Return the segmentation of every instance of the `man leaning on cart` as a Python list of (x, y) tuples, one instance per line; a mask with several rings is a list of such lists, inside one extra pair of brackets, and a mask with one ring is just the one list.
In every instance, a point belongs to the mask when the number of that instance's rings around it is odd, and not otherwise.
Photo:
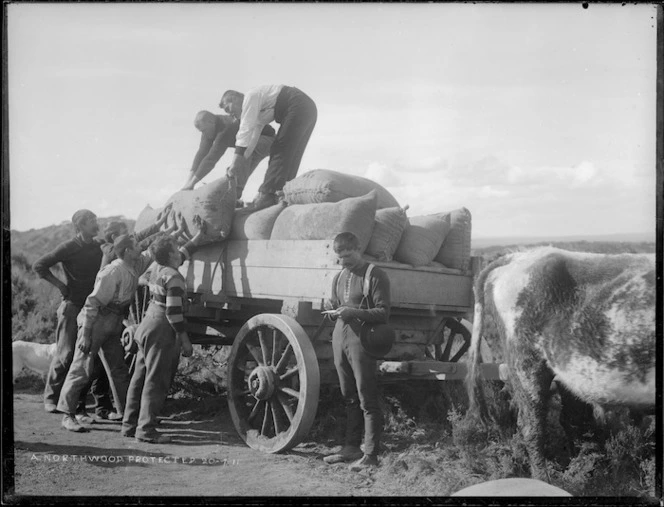
[[(376, 359), (363, 347), (361, 339), (361, 327), (363, 323), (378, 324), (387, 323), (390, 309), (390, 283), (387, 274), (375, 266), (369, 275), (368, 294), (364, 296), (364, 279), (367, 274), (369, 263), (363, 259), (358, 238), (353, 233), (345, 232), (335, 236), (334, 250), (343, 269), (333, 280), (331, 298), (326, 307), (335, 308), (330, 317), (337, 318), (332, 338), (334, 360), (346, 409), (346, 433), (344, 445), (340, 452), (325, 457), (324, 462), (329, 463), (353, 462), (350, 466), (350, 471), (357, 471), (378, 465), (379, 440), (382, 431), (383, 419), (378, 400), (376, 369)], [(360, 448), (364, 428), (364, 453)]]

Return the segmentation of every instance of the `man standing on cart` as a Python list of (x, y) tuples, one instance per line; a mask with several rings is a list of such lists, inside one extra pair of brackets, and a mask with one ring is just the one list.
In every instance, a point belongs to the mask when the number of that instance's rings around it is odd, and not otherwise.
[[(334, 360), (346, 409), (347, 423), (345, 441), (341, 451), (323, 458), (326, 463), (354, 462), (350, 465), (350, 471), (357, 471), (378, 465), (379, 442), (382, 431), (383, 418), (378, 401), (376, 370), (376, 359), (365, 350), (360, 339), (362, 323), (387, 323), (390, 309), (390, 283), (387, 274), (375, 266), (370, 273), (368, 294), (365, 298), (363, 289), (369, 263), (363, 259), (358, 238), (353, 233), (345, 232), (335, 236), (334, 250), (343, 269), (333, 280), (331, 300), (329, 306), (335, 309), (330, 316), (337, 319), (332, 338)], [(364, 453), (360, 448), (364, 432)]]
[(235, 143), (235, 152), (231, 165), (226, 172), (229, 177), (238, 176), (245, 171), (249, 158), (257, 145), (263, 127), (274, 121), (280, 124), (276, 137), (271, 147), (268, 167), (257, 198), (247, 209), (252, 212), (277, 204), (276, 192), (282, 190), (285, 183), (296, 177), (302, 157), (317, 120), (317, 107), (312, 99), (297, 88), (283, 85), (264, 85), (250, 90), (246, 95), (234, 90), (227, 90), (222, 96), (220, 107), (240, 121)]

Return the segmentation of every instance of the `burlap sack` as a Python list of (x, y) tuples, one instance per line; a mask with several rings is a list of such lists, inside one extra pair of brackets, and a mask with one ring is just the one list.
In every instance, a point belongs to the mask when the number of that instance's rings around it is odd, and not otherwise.
[(285, 201), (289, 204), (303, 204), (337, 202), (350, 197), (357, 197), (368, 194), (372, 189), (377, 191), (377, 209), (399, 206), (396, 199), (383, 187), (374, 181), (361, 177), (324, 169), (317, 169), (305, 173), (286, 183), (283, 189)]
[(409, 224), (405, 229), (402, 235), (398, 248), (394, 255), (394, 259), (400, 262), (416, 266), (422, 266), (430, 264), (440, 249), (443, 242), (450, 229), (450, 220), (431, 215), (425, 216), (413, 217), (409, 219)]
[(201, 244), (216, 242), (226, 238), (230, 232), (234, 213), (236, 197), (236, 184), (234, 179), (229, 180), (224, 176), (220, 178), (193, 190), (187, 190), (179, 191), (169, 198), (166, 204), (173, 203), (173, 211), (181, 213), (184, 219), (188, 231), (192, 236), (197, 231), (192, 222), (194, 215), (198, 215), (208, 223), (207, 233)]
[(240, 210), (235, 213), (229, 238), (241, 240), (254, 239), (270, 239), (273, 227), (276, 220), (279, 215), (286, 207), (286, 203), (280, 201), (280, 203), (253, 213), (247, 213)]
[(373, 228), (376, 209), (377, 191), (372, 191), (365, 196), (350, 198), (334, 203), (302, 204), (289, 206), (280, 213), (275, 222), (270, 239), (332, 239), (341, 232), (351, 232), (357, 236), (360, 242), (360, 248), (363, 253), (369, 242)]
[(467, 208), (463, 207), (459, 209), (443, 213), (436, 214), (437, 217), (449, 219), (451, 227), (440, 249), (436, 255), (434, 260), (450, 268), (457, 269), (464, 271), (468, 270), (470, 266), (471, 240), (472, 225), (471, 220), (471, 214)]
[(163, 208), (154, 209), (148, 204), (140, 213), (137, 218), (134, 227), (134, 231), (141, 231), (153, 225), (157, 219), (158, 215)]
[(395, 207), (377, 210), (375, 218), (374, 226), (370, 241), (365, 252), (380, 261), (391, 261), (402, 237), (403, 232), (409, 223), (406, 212), (407, 207), (404, 208)]

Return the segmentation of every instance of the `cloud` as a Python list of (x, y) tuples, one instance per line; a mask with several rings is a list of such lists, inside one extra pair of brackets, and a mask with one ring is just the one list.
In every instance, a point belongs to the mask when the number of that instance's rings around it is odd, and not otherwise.
[(59, 69), (54, 68), (50, 69), (53, 76), (57, 78), (78, 79), (93, 79), (119, 77), (146, 77), (150, 75), (147, 72), (114, 67), (87, 67), (74, 67)]
[(533, 167), (526, 169), (516, 166), (511, 166), (507, 172), (507, 183), (514, 185), (537, 186), (547, 186), (554, 185), (558, 186), (583, 187), (590, 187), (599, 185), (606, 182), (606, 178), (601, 173), (599, 169), (591, 162), (587, 161), (583, 161), (574, 166), (547, 166)]

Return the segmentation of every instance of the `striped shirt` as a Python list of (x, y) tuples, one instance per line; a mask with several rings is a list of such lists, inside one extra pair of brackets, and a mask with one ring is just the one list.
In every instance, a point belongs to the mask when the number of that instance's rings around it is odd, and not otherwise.
[(186, 291), (184, 278), (180, 272), (172, 267), (166, 266), (158, 265), (150, 275), (149, 287), (152, 298), (152, 303), (164, 308), (167, 320), (176, 333), (185, 331), (184, 308), (184, 304)]

